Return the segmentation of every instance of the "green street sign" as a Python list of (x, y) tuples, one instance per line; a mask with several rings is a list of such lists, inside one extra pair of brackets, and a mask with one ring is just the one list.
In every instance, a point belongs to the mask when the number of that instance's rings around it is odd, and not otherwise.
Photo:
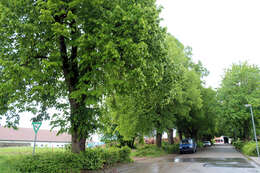
[(42, 122), (32, 122), (34, 132), (37, 133), (39, 129), (42, 124)]

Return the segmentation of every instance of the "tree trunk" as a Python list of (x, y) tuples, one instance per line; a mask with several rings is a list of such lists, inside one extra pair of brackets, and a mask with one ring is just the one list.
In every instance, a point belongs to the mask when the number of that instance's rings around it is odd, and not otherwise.
[(179, 131), (179, 137), (181, 141), (182, 139), (182, 131)]
[(71, 148), (73, 153), (79, 153), (85, 151), (86, 138), (84, 136), (87, 134), (80, 134), (79, 128), (83, 126), (84, 122), (81, 122), (85, 120), (86, 119), (80, 120), (78, 119), (81, 114), (82, 109), (84, 109), (84, 105), (83, 103), (79, 103), (74, 99), (69, 99), (70, 103), (71, 114), (70, 117), (71, 128), (72, 142), (72, 148)]
[(72, 134), (72, 152), (75, 153), (79, 153), (85, 151), (86, 138), (79, 138), (78, 134), (74, 132)]
[(158, 132), (156, 134), (156, 146), (160, 148), (162, 145), (162, 133)]
[(173, 129), (168, 129), (168, 140), (169, 144), (173, 144), (174, 143), (173, 138)]

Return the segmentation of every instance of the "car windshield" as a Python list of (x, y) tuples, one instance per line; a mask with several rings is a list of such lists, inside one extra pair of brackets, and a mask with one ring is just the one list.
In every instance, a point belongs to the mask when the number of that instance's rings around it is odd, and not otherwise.
[(184, 140), (183, 139), (181, 143), (184, 144), (190, 144), (191, 142), (191, 140), (185, 139)]

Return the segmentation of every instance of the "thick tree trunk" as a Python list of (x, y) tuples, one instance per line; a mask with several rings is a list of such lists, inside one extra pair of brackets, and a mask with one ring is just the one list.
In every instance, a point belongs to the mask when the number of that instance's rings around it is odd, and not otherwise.
[(173, 138), (173, 129), (168, 129), (168, 140), (169, 144), (173, 144), (174, 143)]
[[(77, 118), (73, 117), (76, 116), (80, 116), (80, 111), (82, 107), (82, 106), (73, 99), (68, 99), (70, 100), (71, 112), (71, 116), (70, 120), (72, 133), (71, 132), (72, 138), (72, 152), (75, 153), (79, 153), (85, 151), (86, 138), (82, 137), (82, 133), (81, 136), (78, 132), (80, 127), (80, 123), (82, 122), (78, 122)], [(82, 124), (81, 125), (82, 127)]]
[(75, 153), (79, 153), (85, 151), (86, 138), (79, 138), (78, 134), (74, 132), (72, 134), (72, 152)]
[(156, 134), (156, 146), (160, 148), (162, 145), (162, 133), (158, 132)]

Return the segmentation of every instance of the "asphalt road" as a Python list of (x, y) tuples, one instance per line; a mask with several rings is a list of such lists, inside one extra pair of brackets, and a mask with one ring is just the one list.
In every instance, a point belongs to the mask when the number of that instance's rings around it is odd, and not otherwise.
[(204, 148), (197, 152), (193, 154), (185, 154), (173, 156), (166, 157), (161, 159), (154, 159), (143, 161), (139, 161), (135, 163), (126, 165), (119, 167), (112, 172), (119, 173), (260, 173), (260, 167), (253, 162), (249, 160), (240, 153), (235, 150), (231, 145), (218, 145), (220, 146), (215, 146)]

